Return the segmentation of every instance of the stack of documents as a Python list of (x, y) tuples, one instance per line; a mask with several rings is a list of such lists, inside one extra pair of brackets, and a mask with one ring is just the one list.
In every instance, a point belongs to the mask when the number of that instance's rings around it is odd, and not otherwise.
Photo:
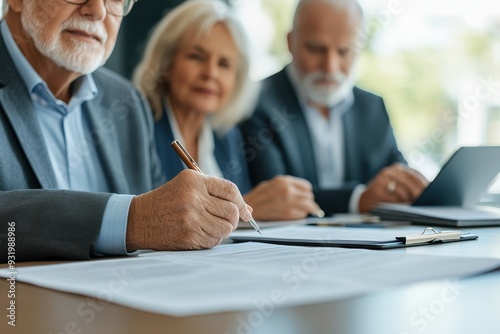
[[(500, 267), (500, 259), (446, 257), (340, 248), (283, 246), (251, 242), (247, 243), (222, 245), (209, 250), (176, 252), (154, 252), (134, 257), (17, 268), (17, 280), (56, 290), (80, 294), (148, 312), (178, 316), (185, 316), (232, 311), (249, 311), (327, 302), (376, 291), (398, 285), (430, 280), (455, 278), (483, 273)], [(0, 276), (7, 277), (7, 270), (0, 270)]]

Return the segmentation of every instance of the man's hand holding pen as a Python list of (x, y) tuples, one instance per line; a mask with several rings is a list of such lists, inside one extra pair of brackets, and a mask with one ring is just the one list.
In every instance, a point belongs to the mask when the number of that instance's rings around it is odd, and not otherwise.
[[(170, 144), (173, 149), (188, 168), (196, 171), (203, 174), (202, 170), (200, 168), (194, 159), (184, 147), (178, 140), (175, 140)], [(249, 222), (254, 229), (260, 234), (262, 234), (258, 225), (250, 213), (249, 219), (243, 221)], [(247, 209), (248, 207), (251, 213), (252, 210), (251, 207), (247, 205)], [(243, 219), (245, 218), (241, 217)], [(238, 192), (239, 194), (239, 189)]]
[(204, 249), (216, 246), (236, 229), (240, 220), (249, 221), (252, 217), (249, 209), (236, 186), (232, 182), (222, 179), (208, 176), (192, 170), (185, 170), (180, 173), (168, 183), (152, 191), (136, 197), (132, 201), (129, 213), (126, 242), (128, 252), (140, 249), (168, 250), (191, 249)]

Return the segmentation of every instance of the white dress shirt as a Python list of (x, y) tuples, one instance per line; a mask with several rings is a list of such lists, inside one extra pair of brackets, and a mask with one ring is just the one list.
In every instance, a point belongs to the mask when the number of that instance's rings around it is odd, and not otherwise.
[[(303, 93), (299, 83), (299, 76), (292, 64), (287, 67), (287, 72), (296, 93), (312, 137), (319, 187), (325, 189), (329, 189), (341, 186), (345, 178), (344, 129), (342, 119), (343, 115), (351, 108), (354, 103), (354, 96), (351, 90), (349, 95), (334, 107), (330, 108), (328, 120), (317, 108), (312, 106), (307, 102), (307, 98)], [(362, 193), (367, 188), (363, 185), (359, 185), (354, 189), (349, 202), (349, 211), (355, 213), (359, 211), (359, 199)]]
[[(222, 178), (223, 174), (215, 157), (214, 151), (215, 145), (214, 146), (213, 129), (208, 120), (205, 119), (198, 141), (198, 154), (197, 163), (204, 174)], [(165, 101), (167, 108), (166, 108), (166, 113), (171, 125), (174, 139), (179, 141), (183, 145), (185, 145), (185, 141), (180, 130), (179, 126), (168, 99)]]

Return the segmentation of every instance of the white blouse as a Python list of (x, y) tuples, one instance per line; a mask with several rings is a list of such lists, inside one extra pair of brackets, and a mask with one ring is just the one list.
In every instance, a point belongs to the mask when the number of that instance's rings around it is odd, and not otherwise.
[[(208, 120), (205, 119), (198, 141), (198, 156), (197, 163), (204, 174), (223, 178), (223, 174), (215, 157), (214, 146), (213, 130)], [(178, 123), (167, 98), (165, 102), (167, 107), (166, 109), (166, 113), (172, 128), (174, 139), (179, 141), (183, 145), (185, 145), (185, 141), (179, 128)], [(183, 164), (186, 169), (188, 167)]]

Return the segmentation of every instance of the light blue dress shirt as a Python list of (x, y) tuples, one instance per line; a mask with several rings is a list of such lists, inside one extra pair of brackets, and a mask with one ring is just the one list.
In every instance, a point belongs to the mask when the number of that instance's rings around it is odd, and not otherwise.
[[(0, 29), (8, 51), (27, 88), (31, 95), (57, 182), (58, 189), (98, 192), (106, 192), (110, 191), (96, 148), (92, 141), (90, 134), (90, 126), (87, 115), (89, 111), (86, 107), (85, 103), (96, 98), (99, 93), (91, 74), (83, 75), (72, 83), (72, 97), (68, 104), (56, 98), (45, 83), (24, 56), (13, 39), (7, 23), (3, 20)], [(108, 201), (105, 211), (99, 237), (96, 246), (96, 252), (101, 254), (114, 255), (126, 254), (126, 232), (129, 206), (134, 196), (113, 194)]]

